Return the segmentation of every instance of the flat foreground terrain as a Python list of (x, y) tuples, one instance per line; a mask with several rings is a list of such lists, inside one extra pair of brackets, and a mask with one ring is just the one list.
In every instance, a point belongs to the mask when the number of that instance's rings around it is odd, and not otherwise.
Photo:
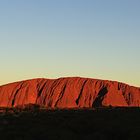
[(103, 109), (89, 110), (51, 110), (40, 110), (36, 109), (30, 110), (21, 110), (23, 111), (16, 110), (12, 111), (6, 110), (0, 113), (0, 140), (29, 140), (27, 139), (36, 140), (74, 140), (78, 139), (95, 140), (111, 139), (114, 140), (125, 139), (129, 140), (140, 139), (140, 108), (109, 108), (105, 109), (101, 108)]

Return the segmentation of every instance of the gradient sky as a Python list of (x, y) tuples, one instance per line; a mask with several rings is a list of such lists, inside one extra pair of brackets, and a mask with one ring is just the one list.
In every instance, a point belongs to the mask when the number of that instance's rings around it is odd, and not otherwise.
[(140, 87), (140, 12), (140, 0), (0, 0), (0, 85), (14, 81), (35, 78), (41, 77), (46, 78), (56, 78), (66, 76), (76, 76), (96, 78), (101, 79), (116, 80)]

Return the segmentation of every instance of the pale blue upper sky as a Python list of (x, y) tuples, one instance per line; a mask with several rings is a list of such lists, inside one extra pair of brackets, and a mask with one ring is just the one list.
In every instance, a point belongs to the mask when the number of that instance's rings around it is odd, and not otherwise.
[(66, 76), (77, 76), (97, 78), (104, 79), (115, 80), (138, 86), (140, 86), (140, 7), (140, 0), (0, 0), (0, 85), (19, 80), (41, 77), (48, 78), (54, 78)]

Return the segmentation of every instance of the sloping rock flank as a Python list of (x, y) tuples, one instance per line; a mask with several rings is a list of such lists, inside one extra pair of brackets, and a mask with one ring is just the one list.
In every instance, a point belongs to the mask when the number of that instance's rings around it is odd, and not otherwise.
[(58, 108), (62, 109), (63, 108), (89, 108), (104, 107), (108, 106), (117, 107), (139, 107), (140, 105), (140, 88), (133, 87), (126, 84), (111, 81), (103, 80), (99, 80), (87, 78), (71, 77), (73, 78), (69, 78), (49, 79), (36, 79), (18, 82), (1, 86), (0, 87), (0, 107), (12, 107), (23, 106), (29, 104), (36, 104), (43, 107), (48, 108)]

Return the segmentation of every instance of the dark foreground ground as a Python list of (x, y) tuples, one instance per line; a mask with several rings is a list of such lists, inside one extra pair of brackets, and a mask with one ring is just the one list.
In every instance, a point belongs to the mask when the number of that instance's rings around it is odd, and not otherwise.
[(55, 110), (50, 111), (42, 110), (32, 110), (14, 111), (14, 113), (8, 110), (0, 114), (0, 140), (56, 140), (78, 140), (76, 139), (85, 140), (122, 140), (120, 139), (127, 140), (140, 140), (140, 108), (117, 108), (113, 109), (109, 108), (108, 109), (86, 110)]

